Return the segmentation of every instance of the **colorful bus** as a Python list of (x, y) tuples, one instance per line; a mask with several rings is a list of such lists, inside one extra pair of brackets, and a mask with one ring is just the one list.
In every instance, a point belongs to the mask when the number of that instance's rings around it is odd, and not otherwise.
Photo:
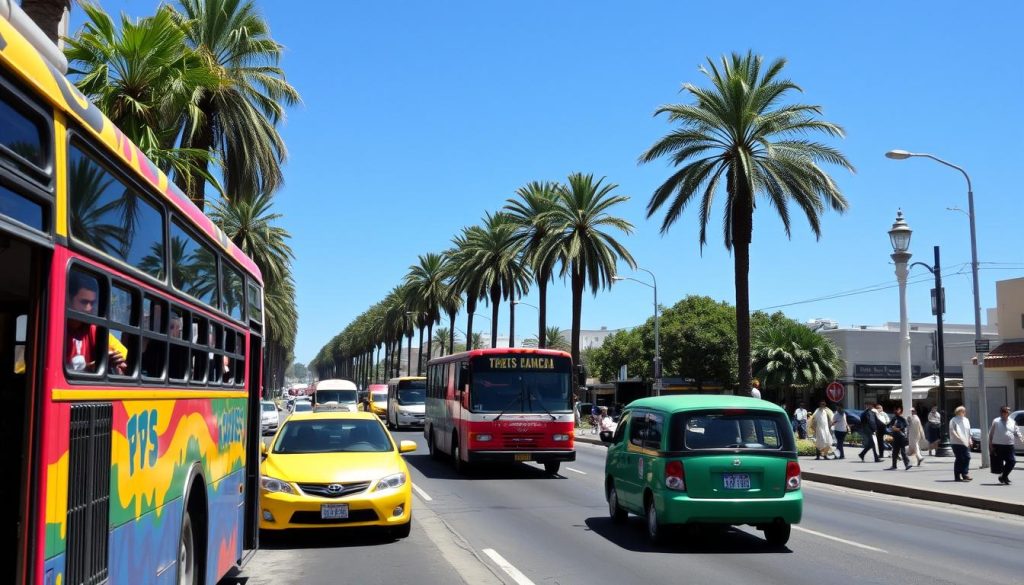
[(0, 0), (0, 245), (0, 386), (5, 396), (0, 418), (3, 466), (11, 481), (0, 482), (3, 530), (17, 539), (3, 547), (0, 583), (53, 585), (170, 583), (213, 585), (256, 547), (263, 298), (260, 270), (62, 75), (67, 62), (11, 0)]
[(428, 363), (424, 434), (430, 454), (435, 458), (450, 456), (458, 472), (464, 472), (472, 463), (533, 461), (543, 463), (547, 473), (556, 475), (562, 461), (575, 461), (573, 398), (577, 378), (568, 353), (551, 350), (519, 348), (475, 349), (434, 359)]

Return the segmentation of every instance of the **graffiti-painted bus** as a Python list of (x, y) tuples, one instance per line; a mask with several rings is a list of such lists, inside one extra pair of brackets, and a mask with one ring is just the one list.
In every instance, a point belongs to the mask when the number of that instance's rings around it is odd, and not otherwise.
[(557, 474), (562, 461), (575, 461), (573, 395), (578, 378), (569, 354), (561, 351), (523, 348), (474, 349), (474, 350), (432, 359), (427, 369), (424, 433), (430, 454), (436, 458), (449, 455), (459, 473), (477, 462), (540, 462), (548, 474)]
[(66, 79), (63, 57), (11, 0), (0, 0), (0, 383), (4, 408), (0, 410), (0, 467), (8, 479), (0, 483), (0, 524), (17, 542), (2, 546), (1, 583), (61, 585), (66, 584), (215, 583), (256, 546), (263, 296), (259, 269)]

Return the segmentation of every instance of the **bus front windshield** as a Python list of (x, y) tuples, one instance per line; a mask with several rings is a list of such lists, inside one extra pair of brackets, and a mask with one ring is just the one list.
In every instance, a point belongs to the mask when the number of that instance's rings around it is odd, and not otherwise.
[(397, 398), (399, 405), (420, 405), (425, 403), (425, 398), (426, 384), (425, 380), (399, 380), (397, 388)]
[(481, 357), (474, 365), (471, 390), (471, 403), (473, 412), (490, 413), (564, 413), (571, 411), (571, 370), (568, 359), (556, 357), (531, 358), (535, 361), (523, 361), (523, 356), (497, 358)]
[(326, 404), (330, 403), (347, 404), (354, 404), (358, 401), (357, 390), (317, 390), (315, 393), (315, 400), (317, 404)]

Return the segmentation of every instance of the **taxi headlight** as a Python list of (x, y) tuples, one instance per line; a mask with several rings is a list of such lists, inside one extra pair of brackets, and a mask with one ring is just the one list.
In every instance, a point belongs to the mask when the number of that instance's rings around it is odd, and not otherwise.
[(268, 492), (278, 492), (282, 493), (295, 494), (294, 490), (289, 483), (269, 476), (261, 476), (260, 481), (261, 487)]
[(374, 491), (381, 491), (398, 488), (402, 486), (406, 483), (406, 475), (403, 471), (399, 473), (387, 476), (379, 480), (374, 488)]

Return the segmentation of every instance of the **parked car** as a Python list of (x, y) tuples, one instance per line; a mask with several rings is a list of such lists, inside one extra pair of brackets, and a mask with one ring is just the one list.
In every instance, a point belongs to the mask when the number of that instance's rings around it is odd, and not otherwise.
[(339, 528), (373, 526), (384, 527), (396, 538), (409, 537), (412, 520), (412, 501), (411, 478), (402, 454), (416, 450), (416, 443), (412, 441), (395, 442), (378, 417), (366, 412), (323, 411), (292, 415), (273, 438), (271, 449), (260, 443), (264, 459), (261, 466), (260, 530), (274, 531), (295, 528)]
[(651, 397), (634, 401), (625, 408), (615, 431), (601, 431), (601, 440), (608, 444), (605, 468), (605, 493), (612, 521), (623, 522), (629, 513), (645, 516), (648, 538), (655, 543), (666, 539), (669, 527), (690, 525), (693, 530), (704, 524), (738, 525), (749, 524), (763, 531), (766, 539), (773, 547), (787, 544), (792, 526), (801, 520), (803, 501), (795, 441), (786, 411), (771, 402), (748, 397), (693, 395)]
[(276, 404), (272, 401), (261, 401), (261, 430), (263, 434), (267, 434), (269, 432), (273, 432), (277, 430), (280, 422), (278, 410)]

